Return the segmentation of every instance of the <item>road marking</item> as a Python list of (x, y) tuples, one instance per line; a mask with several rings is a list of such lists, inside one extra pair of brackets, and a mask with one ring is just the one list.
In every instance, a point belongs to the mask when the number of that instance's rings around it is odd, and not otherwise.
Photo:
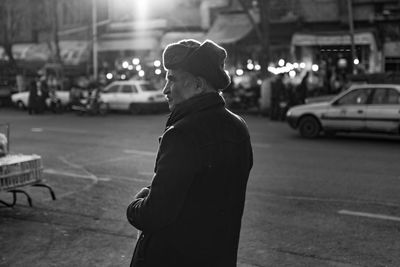
[(99, 176), (88, 175), (71, 172), (64, 171), (51, 169), (46, 169), (45, 168), (44, 173), (48, 174), (59, 175), (67, 177), (69, 177), (81, 179), (85, 179), (97, 181), (103, 181), (105, 182), (110, 181), (115, 179), (127, 181), (131, 181), (144, 183), (148, 183), (151, 182), (147, 179), (134, 178), (121, 176), (103, 176), (99, 177)]
[(31, 131), (34, 132), (43, 132), (43, 129), (41, 128), (31, 128)]
[(310, 201), (321, 202), (330, 202), (345, 203), (356, 204), (379, 205), (393, 207), (400, 207), (400, 203), (384, 202), (377, 201), (361, 200), (352, 200), (344, 199), (326, 198), (310, 197), (302, 196), (298, 196), (282, 195), (270, 193), (264, 193), (260, 192), (248, 191), (248, 194), (250, 194), (263, 197), (274, 197), (286, 199), (291, 200)]
[(127, 154), (138, 154), (144, 156), (152, 156), (152, 157), (156, 156), (157, 153), (149, 151), (145, 151), (137, 150), (130, 149), (128, 150), (124, 150), (123, 152)]
[(92, 181), (102, 180), (97, 177), (93, 175), (88, 175), (71, 172), (62, 171), (58, 170), (50, 169), (45, 169), (43, 172), (47, 174), (51, 174), (60, 175), (68, 177), (78, 178), (85, 179), (94, 180)]
[(269, 148), (270, 146), (270, 144), (264, 143), (252, 143), (252, 146), (258, 148)]
[(344, 210), (339, 210), (338, 213), (343, 215), (347, 215), (365, 217), (377, 219), (387, 220), (396, 221), (400, 221), (400, 217), (386, 215), (382, 214), (378, 214), (361, 212)]
[(79, 134), (86, 134), (89, 132), (85, 130), (80, 130), (64, 128), (31, 128), (31, 131), (34, 132), (41, 132), (45, 131), (52, 132), (72, 133)]

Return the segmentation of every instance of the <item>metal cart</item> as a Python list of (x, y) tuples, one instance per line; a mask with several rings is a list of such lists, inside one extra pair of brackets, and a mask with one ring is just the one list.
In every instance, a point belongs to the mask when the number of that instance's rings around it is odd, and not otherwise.
[(30, 207), (32, 207), (32, 200), (29, 194), (22, 189), (28, 186), (43, 187), (48, 189), (54, 201), (56, 198), (53, 189), (43, 181), (42, 176), (43, 171), (42, 158), (38, 155), (8, 154), (10, 145), (9, 140), (10, 127), (9, 124), (0, 124), (1, 131), (0, 134), (0, 143), (0, 191), (5, 191), (13, 194), (13, 199), (12, 203), (8, 203), (2, 200), (0, 202), (1, 203), (9, 207), (13, 207), (16, 203), (17, 199), (17, 193), (24, 194), (27, 198)]

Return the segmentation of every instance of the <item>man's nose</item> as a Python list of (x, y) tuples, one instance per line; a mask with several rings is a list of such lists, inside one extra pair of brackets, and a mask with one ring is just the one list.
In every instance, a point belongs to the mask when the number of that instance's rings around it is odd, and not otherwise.
[(167, 94), (170, 92), (168, 82), (164, 87), (162, 91), (162, 93), (166, 95)]

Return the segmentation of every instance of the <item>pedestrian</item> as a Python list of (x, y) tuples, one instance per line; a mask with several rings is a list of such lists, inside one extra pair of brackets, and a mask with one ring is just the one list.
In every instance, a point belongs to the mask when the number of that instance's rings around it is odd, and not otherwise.
[(166, 84), (163, 91), (167, 99), (171, 113), (167, 121), (165, 130), (159, 141), (160, 145), (156, 159), (154, 176), (150, 186), (139, 191), (127, 209), (127, 218), (131, 224), (142, 232), (136, 244), (131, 266), (136, 267), (163, 267), (167, 266), (182, 267), (227, 267), (236, 266), (240, 230), (245, 200), (246, 185), (253, 162), (252, 149), (248, 129), (243, 119), (225, 108), (225, 103), (219, 92), (229, 85), (230, 80), (224, 69), (224, 63), (227, 55), (225, 50), (210, 40), (201, 43), (195, 40), (183, 40), (167, 46), (163, 53), (163, 63), (166, 70)]
[(30, 83), (29, 86), (28, 106), (28, 110), (29, 116), (38, 112), (38, 98), (37, 81), (33, 79)]

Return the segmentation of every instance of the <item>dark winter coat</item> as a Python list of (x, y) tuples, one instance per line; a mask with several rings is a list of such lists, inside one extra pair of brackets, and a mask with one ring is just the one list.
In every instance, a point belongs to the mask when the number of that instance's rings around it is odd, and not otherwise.
[(237, 254), (242, 215), (244, 209), (246, 185), (253, 162), (251, 145), (247, 126), (242, 118), (225, 109), (223, 99), (216, 93), (209, 93), (186, 101), (175, 109), (168, 120), (166, 130), (160, 140), (160, 145), (156, 161), (155, 174), (151, 186), (150, 194), (145, 198), (135, 199), (127, 208), (127, 216), (130, 223), (143, 232), (137, 243), (131, 266), (161, 267), (227, 267), (236, 266)]

